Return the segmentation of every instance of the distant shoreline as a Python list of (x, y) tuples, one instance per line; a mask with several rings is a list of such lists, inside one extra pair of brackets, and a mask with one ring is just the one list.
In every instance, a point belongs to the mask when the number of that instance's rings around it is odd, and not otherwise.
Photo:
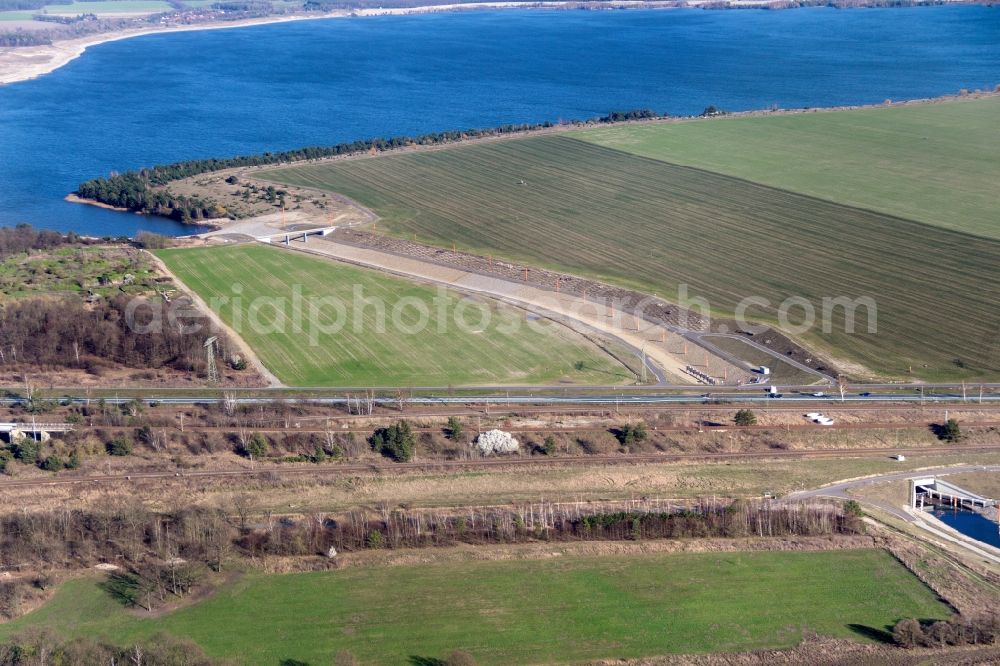
[[(595, 5), (585, 0), (552, 0), (530, 1), (515, 0), (458, 4), (434, 4), (415, 7), (342, 10), (318, 14), (300, 14), (273, 16), (224, 22), (213, 22), (176, 26), (152, 26), (58, 41), (48, 45), (0, 48), (0, 86), (41, 77), (62, 67), (79, 57), (91, 46), (146, 35), (211, 30), (230, 29), (307, 20), (467, 11), (487, 9), (703, 9), (718, 4), (713, 0), (614, 0)], [(786, 0), (724, 0), (729, 9), (762, 8), (783, 8)], [(925, 6), (947, 4), (982, 4), (976, 0), (915, 0), (911, 6)], [(879, 6), (878, 2), (862, 0), (858, 6)]]
[[(340, 10), (325, 13), (281, 15), (225, 22), (210, 22), (178, 26), (153, 26), (99, 34), (73, 39), (57, 41), (49, 45), (0, 48), (0, 86), (21, 81), (34, 79), (55, 71), (83, 55), (87, 48), (105, 43), (147, 35), (212, 30), (230, 29), (307, 20), (319, 20), (341, 18), (465, 11), (479, 9), (554, 9), (574, 7), (582, 4), (576, 0), (563, 0), (523, 1), (519, 0), (460, 4), (441, 4), (407, 8)], [(640, 0), (621, 0), (608, 3), (606, 7), (621, 8), (635, 7), (664, 8), (674, 3), (644, 2)]]

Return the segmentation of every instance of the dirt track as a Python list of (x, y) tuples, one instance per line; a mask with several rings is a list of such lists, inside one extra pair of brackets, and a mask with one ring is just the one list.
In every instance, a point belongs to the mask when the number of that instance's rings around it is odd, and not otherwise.
[(525, 307), (533, 311), (554, 314), (561, 319), (579, 322), (590, 328), (620, 340), (636, 350), (642, 350), (672, 378), (697, 383), (685, 368), (689, 365), (720, 379), (749, 378), (745, 371), (705, 352), (691, 348), (684, 339), (666, 328), (638, 318), (613, 302), (599, 303), (573, 294), (546, 290), (527, 284), (444, 266), (417, 258), (405, 257), (374, 249), (357, 247), (326, 238), (320, 239), (311, 237), (304, 243), (293, 243), (291, 248), (455, 288), (460, 290), (482, 294)]
[(209, 317), (214, 324), (226, 333), (232, 343), (240, 348), (248, 363), (253, 366), (271, 387), (280, 387), (284, 386), (276, 376), (267, 369), (250, 346), (234, 331), (205, 303), (203, 299), (194, 292), (187, 289), (183, 282), (174, 274), (168, 268), (160, 259), (151, 253), (146, 253), (161, 272), (171, 278), (178, 287), (184, 288), (185, 292), (205, 315)]
[[(492, 468), (504, 469), (550, 467), (585, 464), (597, 466), (606, 465), (636, 465), (693, 461), (743, 461), (757, 459), (807, 459), (853, 457), (858, 458), (883, 458), (895, 454), (914, 455), (934, 453), (955, 453), (955, 447), (951, 445), (938, 447), (861, 449), (833, 449), (818, 451), (774, 451), (739, 453), (711, 453), (604, 455), (550, 457), (487, 458), (475, 460), (450, 460), (397, 463), (352, 463), (290, 467), (244, 468), (182, 472), (169, 471), (137, 472), (126, 474), (83, 475), (0, 481), (0, 488), (33, 487), (95, 483), (129, 484), (147, 480), (175, 478), (253, 478), (267, 475), (320, 477), (354, 475), (366, 473), (387, 474), (460, 472)], [(1000, 447), (991, 445), (963, 447), (962, 453), (996, 452)]]
[[(536, 267), (515, 264), (490, 257), (425, 245), (415, 242), (356, 228), (341, 228), (327, 238), (344, 244), (384, 252), (391, 255), (417, 259), (429, 263), (536, 287), (550, 295), (555, 292), (576, 295), (584, 301), (615, 303), (623, 312), (634, 313), (651, 322), (662, 322), (668, 329), (719, 334), (728, 334), (740, 330), (738, 322), (717, 318), (707, 319), (696, 312), (642, 293), (573, 275)], [(741, 336), (747, 343), (759, 345), (774, 355), (790, 363), (802, 363), (813, 372), (820, 369), (828, 374), (836, 373), (834, 364), (797, 344), (779, 331), (769, 327), (764, 334), (753, 336)]]

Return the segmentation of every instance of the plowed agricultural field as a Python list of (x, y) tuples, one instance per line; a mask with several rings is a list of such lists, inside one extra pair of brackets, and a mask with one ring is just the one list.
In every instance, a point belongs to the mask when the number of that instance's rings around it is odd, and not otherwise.
[(251, 346), (265, 366), (286, 384), (294, 386), (424, 386), (565, 383), (610, 385), (633, 381), (634, 375), (594, 343), (556, 323), (524, 324), (525, 312), (487, 300), (471, 300), (456, 292), (416, 284), (370, 270), (348, 266), (272, 247), (248, 246), (164, 250), (156, 253), (172, 271)]
[[(381, 217), (380, 228), (429, 242), (592, 276), (675, 299), (685, 285), (689, 295), (705, 298), (716, 313), (729, 314), (743, 298), (761, 298), (747, 312), (748, 317), (773, 321), (786, 298), (800, 299), (788, 310), (790, 323), (799, 324), (807, 301), (818, 321), (800, 336), (833, 356), (865, 366), (876, 373), (931, 379), (979, 378), (1000, 370), (1000, 317), (994, 302), (1000, 290), (1000, 243), (882, 213), (842, 205), (716, 173), (631, 154), (575, 139), (569, 133), (455, 146), (451, 148), (273, 170), (264, 177), (274, 181), (340, 192), (375, 210)], [(823, 330), (823, 298), (873, 298), (877, 305), (873, 332), (869, 332), (868, 310), (858, 309), (853, 333), (846, 332), (844, 308), (834, 308)]]
[(581, 131), (574, 136), (627, 152), (713, 171), (792, 191), (996, 239), (1000, 238), (997, 184), (1000, 180), (1000, 96), (938, 103), (786, 115), (721, 117), (703, 121), (623, 125)]

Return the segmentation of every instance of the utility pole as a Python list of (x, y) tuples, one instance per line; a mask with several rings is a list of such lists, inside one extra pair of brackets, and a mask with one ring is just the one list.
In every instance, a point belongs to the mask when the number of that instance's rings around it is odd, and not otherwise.
[(203, 344), (206, 351), (206, 370), (208, 382), (214, 384), (219, 383), (219, 376), (215, 356), (215, 349), (217, 341), (217, 336), (212, 336)]
[(641, 380), (644, 385), (647, 380), (647, 376), (646, 353), (645, 349), (646, 345), (644, 341), (641, 350)]

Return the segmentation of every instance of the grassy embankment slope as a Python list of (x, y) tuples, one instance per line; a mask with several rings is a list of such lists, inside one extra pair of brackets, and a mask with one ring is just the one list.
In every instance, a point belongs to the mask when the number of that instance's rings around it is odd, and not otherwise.
[[(989, 231), (1000, 161), (992, 158), (999, 98), (932, 105), (845, 112), (625, 126), (451, 147), (445, 150), (393, 155), (269, 171), (268, 180), (341, 192), (376, 210), (386, 229), (445, 246), (456, 243), (474, 252), (496, 255), (625, 284), (672, 298), (683, 283), (691, 295), (706, 297), (716, 312), (726, 315), (745, 296), (768, 298), (770, 308), (750, 307), (748, 316), (773, 322), (779, 303), (791, 296), (805, 297), (821, 316), (823, 298), (870, 297), (877, 302), (877, 333), (868, 333), (866, 309), (859, 309), (854, 334), (845, 333), (842, 308), (835, 308), (829, 334), (815, 327), (802, 337), (828, 353), (883, 374), (931, 379), (973, 379), (994, 376), (1000, 369), (1000, 320), (991, 295), (1000, 292), (1000, 242), (954, 230)], [(675, 145), (687, 146), (686, 160), (703, 153), (705, 166), (764, 177), (775, 164), (786, 177), (771, 176), (774, 183), (901, 214), (921, 211), (939, 227), (669, 162)], [(720, 162), (744, 137), (746, 154), (771, 145), (770, 157), (741, 168), (738, 156), (727, 166)], [(808, 123), (811, 129), (781, 132), (786, 125)], [(610, 142), (648, 157), (594, 144)], [(913, 146), (915, 135), (926, 136), (924, 152)], [(858, 128), (868, 125), (870, 135), (887, 135), (879, 143)], [(814, 155), (826, 156), (823, 164), (810, 170)], [(797, 324), (802, 309), (794, 307), (789, 318)], [(779, 128), (764, 136), (770, 122)]]
[(862, 639), (852, 625), (882, 630), (900, 617), (945, 618), (950, 612), (933, 593), (882, 550), (815, 552), (640, 555), (628, 557), (576, 557), (542, 561), (468, 562), (269, 576), (249, 575), (205, 600), (156, 619), (141, 619), (126, 611), (88, 579), (69, 581), (42, 609), (0, 628), (0, 640), (29, 626), (47, 625), (67, 635), (99, 636), (121, 643), (160, 631), (192, 638), (212, 655), (232, 657), (242, 664), (273, 665), (290, 658), (313, 664), (330, 663), (337, 650), (349, 649), (363, 664), (401, 664), (413, 657), (441, 658), (455, 648), (467, 649), (480, 664), (568, 662), (672, 653), (743, 650), (795, 645), (806, 629), (825, 635)]
[[(477, 333), (480, 309), (454, 292), (446, 292), (445, 320), (439, 329), (438, 290), (371, 271), (264, 246), (241, 246), (169, 250), (156, 253), (181, 280), (212, 306), (212, 299), (235, 296), (233, 285), (242, 285), (240, 307), (220, 301), (216, 311), (256, 351), (262, 362), (286, 384), (297, 386), (434, 386), (508, 383), (533, 384), (565, 382), (607, 385), (632, 381), (634, 375), (592, 343), (559, 325), (527, 326), (524, 311), (486, 301), (477, 302), (492, 318), (484, 331)], [(339, 315), (330, 305), (319, 306), (316, 320), (328, 331), (318, 333), (315, 344), (310, 343), (310, 298), (329, 298), (344, 304), (343, 327), (336, 331), (332, 328)], [(400, 321), (409, 328), (420, 320), (413, 303), (423, 304), (429, 317), (419, 332), (409, 333), (393, 325), (393, 309), (400, 302), (412, 304), (400, 310)], [(382, 302), (386, 313), (384, 330), (378, 330), (376, 307), (364, 307), (357, 318), (353, 295), (356, 288), (362, 296)], [(293, 285), (302, 287), (302, 330), (297, 331), (291, 321)], [(454, 324), (462, 302), (464, 329)], [(281, 303), (280, 312), (268, 303)], [(250, 325), (256, 319), (262, 326)]]

